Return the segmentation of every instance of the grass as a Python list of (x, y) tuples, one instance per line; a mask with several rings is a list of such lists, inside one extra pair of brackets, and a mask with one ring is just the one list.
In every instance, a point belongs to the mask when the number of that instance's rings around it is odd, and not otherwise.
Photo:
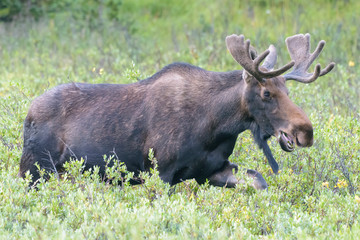
[[(356, 239), (360, 234), (359, 212), (360, 208), (360, 95), (360, 59), (359, 54), (360, 18), (356, 11), (360, 6), (357, 1), (303, 1), (296, 3), (277, 1), (183, 1), (182, 5), (172, 1), (163, 2), (144, 1), (123, 1), (118, 21), (98, 20), (95, 26), (84, 20), (76, 20), (70, 12), (62, 12), (36, 21), (28, 20), (0, 24), (0, 232), (1, 238), (16, 239), (178, 239), (296, 239), (313, 238)], [(338, 63), (333, 72), (309, 85), (293, 82), (288, 83), (291, 99), (307, 113), (315, 128), (315, 142), (313, 147), (284, 153), (272, 139), (271, 148), (281, 168), (280, 175), (273, 175), (263, 155), (254, 143), (249, 132), (240, 134), (230, 160), (243, 167), (255, 169), (263, 174), (269, 185), (268, 191), (256, 192), (246, 185), (231, 189), (218, 188), (206, 185), (199, 186), (193, 181), (184, 182), (171, 189), (159, 179), (155, 170), (153, 176), (144, 175), (145, 184), (137, 186), (115, 186), (101, 181), (91, 173), (80, 174), (81, 164), (75, 162), (68, 164), (69, 174), (60, 180), (54, 176), (48, 182), (39, 184), (39, 191), (27, 190), (27, 182), (16, 177), (22, 148), (22, 124), (31, 100), (50, 88), (64, 82), (117, 83), (129, 83), (149, 76), (173, 61), (183, 61), (214, 71), (226, 71), (241, 68), (227, 52), (224, 41), (226, 35), (244, 33), (261, 52), (272, 42), (279, 50), (279, 66), (289, 60), (283, 40), (288, 36), (306, 31), (312, 35), (312, 50), (320, 39), (328, 41), (318, 61), (323, 65), (331, 61)], [(119, 169), (109, 169), (114, 177), (119, 176)]]

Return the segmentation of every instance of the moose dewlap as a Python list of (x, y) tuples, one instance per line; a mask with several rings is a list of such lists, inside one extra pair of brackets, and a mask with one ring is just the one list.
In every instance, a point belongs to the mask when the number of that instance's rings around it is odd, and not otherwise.
[[(130, 84), (99, 84), (71, 83), (58, 86), (37, 97), (32, 103), (24, 123), (24, 144), (20, 165), (19, 176), (24, 177), (29, 170), (34, 184), (39, 178), (38, 167), (48, 172), (62, 172), (64, 163), (72, 159), (85, 159), (85, 170), (100, 166), (100, 174), (105, 175), (105, 165), (104, 156), (116, 155), (115, 161), (122, 161), (130, 172), (134, 172), (133, 183), (137, 183), (137, 175), (142, 171), (149, 171), (153, 164), (148, 158), (149, 149), (152, 148), (158, 161), (158, 171), (162, 180), (171, 184), (194, 178), (201, 184), (208, 180), (211, 185), (233, 187), (239, 182), (232, 172), (239, 167), (227, 159), (233, 150), (238, 134), (248, 129), (252, 132), (256, 142), (263, 151), (274, 172), (278, 172), (278, 166), (266, 141), (273, 135), (277, 138), (282, 149), (289, 152), (294, 150), (294, 146), (307, 147), (313, 145), (313, 127), (305, 113), (290, 100), (285, 84), (288, 79), (308, 84), (331, 71), (335, 64), (331, 63), (324, 70), (317, 64), (313, 73), (307, 73), (308, 68), (318, 56), (325, 45), (325, 41), (320, 41), (315, 51), (310, 54), (310, 34), (300, 34), (285, 39), (292, 61), (279, 69), (274, 69), (277, 57), (275, 46), (270, 45), (269, 49), (257, 56), (249, 40), (244, 41), (244, 36), (231, 35), (226, 38), (226, 45), (232, 56), (244, 69), (227, 72), (212, 72), (184, 63), (175, 63), (167, 66), (154, 75), (144, 80)], [(247, 170), (247, 174), (254, 178), (256, 188), (266, 188), (267, 185), (261, 174), (253, 170)], [(282, 75), (292, 68), (292, 72)]]

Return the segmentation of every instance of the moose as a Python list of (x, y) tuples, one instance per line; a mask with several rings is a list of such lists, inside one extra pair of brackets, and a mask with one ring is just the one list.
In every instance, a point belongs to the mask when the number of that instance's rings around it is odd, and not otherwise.
[[(277, 59), (276, 48), (272, 45), (258, 56), (255, 49), (243, 35), (231, 35), (226, 37), (226, 46), (233, 57), (244, 69), (225, 72), (213, 72), (185, 63), (172, 63), (148, 78), (131, 84), (104, 84), (70, 83), (60, 85), (44, 93), (33, 101), (24, 122), (24, 139), (22, 156), (20, 162), (19, 176), (24, 178), (28, 170), (32, 176), (32, 185), (40, 178), (39, 169), (44, 169), (46, 173), (64, 171), (63, 164), (71, 159), (84, 159), (84, 169), (89, 170), (96, 166), (100, 169), (100, 174), (105, 174), (106, 162), (103, 157), (116, 153), (116, 161), (120, 161), (126, 165), (127, 170), (134, 173), (133, 184), (140, 183), (136, 178), (141, 171), (149, 171), (154, 163), (148, 159), (149, 148), (153, 149), (157, 161), (160, 178), (171, 185), (190, 179), (195, 179), (200, 185), (208, 181), (211, 185), (225, 187), (235, 187), (239, 182), (233, 173), (238, 171), (238, 166), (227, 159), (233, 151), (238, 134), (246, 130), (250, 130), (256, 142), (263, 152), (275, 174), (279, 168), (266, 141), (273, 136), (277, 138), (280, 146), (284, 151), (291, 152), (296, 147), (310, 147), (313, 143), (313, 129), (312, 124), (304, 112), (290, 100), (285, 83), (288, 79), (304, 83), (310, 83), (331, 71), (336, 66), (333, 62), (323, 69), (317, 64), (313, 73), (307, 73), (308, 69), (323, 49), (326, 41), (320, 41), (314, 52), (310, 54), (310, 34), (299, 34), (287, 38), (285, 42), (292, 61), (280, 68), (274, 69)], [(268, 188), (266, 182), (258, 171), (247, 169), (246, 174), (254, 179), (254, 187), (260, 189)], [(283, 74), (292, 68), (291, 72)]]

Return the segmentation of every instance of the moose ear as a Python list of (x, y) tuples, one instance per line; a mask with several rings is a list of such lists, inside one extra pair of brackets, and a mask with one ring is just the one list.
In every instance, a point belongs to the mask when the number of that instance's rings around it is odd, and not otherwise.
[(276, 48), (272, 45), (270, 45), (268, 49), (269, 50), (269, 54), (265, 59), (262, 65), (264, 67), (268, 70), (272, 70), (274, 67), (277, 61), (277, 53)]
[[(249, 83), (251, 81), (252, 75), (244, 69), (242, 74), (242, 78), (244, 79), (246, 83)], [(252, 46), (250, 45), (249, 49), (249, 53), (252, 60), (253, 60), (257, 57), (257, 53), (256, 49)]]
[(242, 75), (243, 80), (244, 79), (246, 83), (249, 83), (252, 77), (252, 75), (245, 70), (243, 70)]
[(249, 52), (250, 50), (250, 56), (253, 61), (258, 55), (256, 49), (252, 46), (250, 44)]

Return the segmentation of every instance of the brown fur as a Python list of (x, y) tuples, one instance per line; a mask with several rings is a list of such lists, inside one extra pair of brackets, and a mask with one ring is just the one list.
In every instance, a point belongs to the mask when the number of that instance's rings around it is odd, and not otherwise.
[[(95, 166), (100, 166), (100, 174), (105, 175), (105, 163), (102, 155), (116, 155), (118, 161), (124, 162), (128, 170), (138, 175), (140, 171), (149, 171), (152, 164), (147, 158), (149, 149), (153, 148), (157, 159), (160, 177), (165, 181), (174, 184), (193, 177), (201, 184), (208, 179), (212, 185), (232, 187), (236, 185), (237, 181), (232, 172), (238, 168), (227, 160), (233, 150), (237, 135), (247, 129), (251, 130), (256, 141), (263, 150), (275, 172), (278, 167), (266, 142), (272, 136), (282, 136), (281, 147), (287, 151), (291, 150), (286, 145), (287, 137), (295, 140), (298, 146), (311, 146), (313, 142), (313, 131), (311, 123), (303, 111), (289, 99), (284, 78), (280, 76), (261, 81), (244, 71), (212, 72), (184, 63), (176, 63), (168, 66), (149, 78), (135, 83), (126, 85), (116, 84), (95, 84), (73, 83), (61, 85), (52, 89), (35, 99), (31, 105), (24, 123), (24, 145), (19, 174), (23, 178), (28, 170), (33, 176), (34, 183), (39, 177), (35, 163), (48, 172), (61, 171), (64, 163), (71, 158), (85, 158), (85, 169), (90, 169)], [(255, 172), (256, 185), (266, 187), (266, 183), (262, 176)], [(275, 57), (273, 52), (265, 61), (267, 66), (272, 66)], [(137, 183), (135, 177), (133, 183)], [(265, 68), (263, 72), (269, 71)]]

